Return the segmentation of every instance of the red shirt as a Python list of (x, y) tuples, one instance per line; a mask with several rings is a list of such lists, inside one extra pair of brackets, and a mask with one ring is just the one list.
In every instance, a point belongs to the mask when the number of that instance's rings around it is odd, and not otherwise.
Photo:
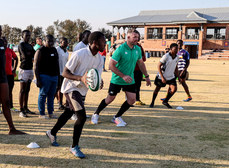
[(105, 50), (102, 52), (99, 51), (99, 53), (101, 56), (105, 56), (106, 58), (106, 50)]
[(7, 75), (13, 75), (12, 70), (12, 58), (16, 58), (17, 56), (13, 50), (9, 48), (6, 48), (5, 53), (6, 59), (6, 63), (5, 70)]
[[(142, 58), (145, 63), (146, 59), (145, 55), (144, 50), (140, 44), (138, 42), (137, 45), (138, 46), (141, 48), (142, 56)], [(140, 69), (138, 65), (139, 64), (136, 64), (135, 71), (139, 71)]]

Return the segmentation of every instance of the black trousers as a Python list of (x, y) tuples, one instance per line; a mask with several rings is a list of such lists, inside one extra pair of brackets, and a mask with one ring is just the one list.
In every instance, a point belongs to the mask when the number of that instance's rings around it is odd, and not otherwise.
[(143, 75), (141, 71), (140, 70), (136, 70), (135, 72), (134, 70), (134, 75), (136, 90), (136, 101), (140, 101), (140, 92), (141, 82), (143, 78)]

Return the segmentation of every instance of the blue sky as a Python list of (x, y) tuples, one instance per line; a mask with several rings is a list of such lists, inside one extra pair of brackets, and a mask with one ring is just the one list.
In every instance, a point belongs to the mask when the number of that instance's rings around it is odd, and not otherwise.
[(1, 4), (0, 14), (1, 18), (0, 20), (0, 24), (7, 24), (11, 26), (21, 27), (19, 28), (25, 29), (27, 25), (41, 26), (45, 28), (50, 25), (52, 25), (54, 21), (59, 20), (71, 19), (72, 20), (80, 19), (85, 20), (92, 25), (93, 30), (97, 30), (97, 29), (102, 27), (111, 29), (112, 28), (105, 23), (133, 16), (138, 15), (141, 10), (152, 10), (175, 9), (200, 8), (227, 7), (229, 7), (229, 0), (116, 0), (112, 1), (106, 0), (83, 0), (79, 1), (75, 0), (20, 0), (0, 0)]

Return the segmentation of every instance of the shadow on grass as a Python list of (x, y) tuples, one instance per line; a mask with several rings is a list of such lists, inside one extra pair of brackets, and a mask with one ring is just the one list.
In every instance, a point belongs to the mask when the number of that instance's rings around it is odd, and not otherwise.
[[(68, 167), (72, 166), (77, 167), (93, 167), (96, 165), (94, 164), (99, 165), (102, 167), (159, 167), (157, 166), (162, 167), (161, 166), (165, 168), (170, 167), (178, 167), (187, 166), (202, 167), (209, 168), (213, 166), (228, 167), (228, 164), (216, 163), (209, 163), (212, 161), (207, 161), (207, 163), (202, 163), (199, 159), (195, 161), (191, 158), (180, 158), (180, 160), (176, 160), (175, 156), (170, 159), (166, 159), (166, 156), (162, 157), (155, 156), (156, 158), (149, 158), (133, 157), (132, 159), (130, 155), (130, 157), (126, 157), (108, 156), (96, 154), (86, 154), (86, 158), (81, 160), (76, 158), (72, 155), (72, 157), (64, 159), (62, 158), (53, 158), (33, 156), (15, 155), (4, 155), (0, 154), (0, 160), (1, 164), (11, 165), (12, 166), (21, 166), (52, 167)], [(92, 161), (93, 158), (93, 163)]]

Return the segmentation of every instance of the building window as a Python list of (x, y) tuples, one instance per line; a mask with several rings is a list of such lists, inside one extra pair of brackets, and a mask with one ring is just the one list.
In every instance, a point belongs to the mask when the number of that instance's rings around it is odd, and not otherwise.
[(178, 39), (178, 34), (179, 28), (166, 28), (166, 39)]
[(148, 28), (147, 31), (147, 39), (162, 39), (162, 28)]
[(225, 39), (226, 33), (226, 28), (224, 27), (215, 27), (213, 28), (207, 28), (207, 32), (206, 37), (208, 39)]
[(192, 27), (194, 28), (186, 28), (186, 39), (199, 39), (199, 34), (200, 28), (196, 27), (197, 28)]

